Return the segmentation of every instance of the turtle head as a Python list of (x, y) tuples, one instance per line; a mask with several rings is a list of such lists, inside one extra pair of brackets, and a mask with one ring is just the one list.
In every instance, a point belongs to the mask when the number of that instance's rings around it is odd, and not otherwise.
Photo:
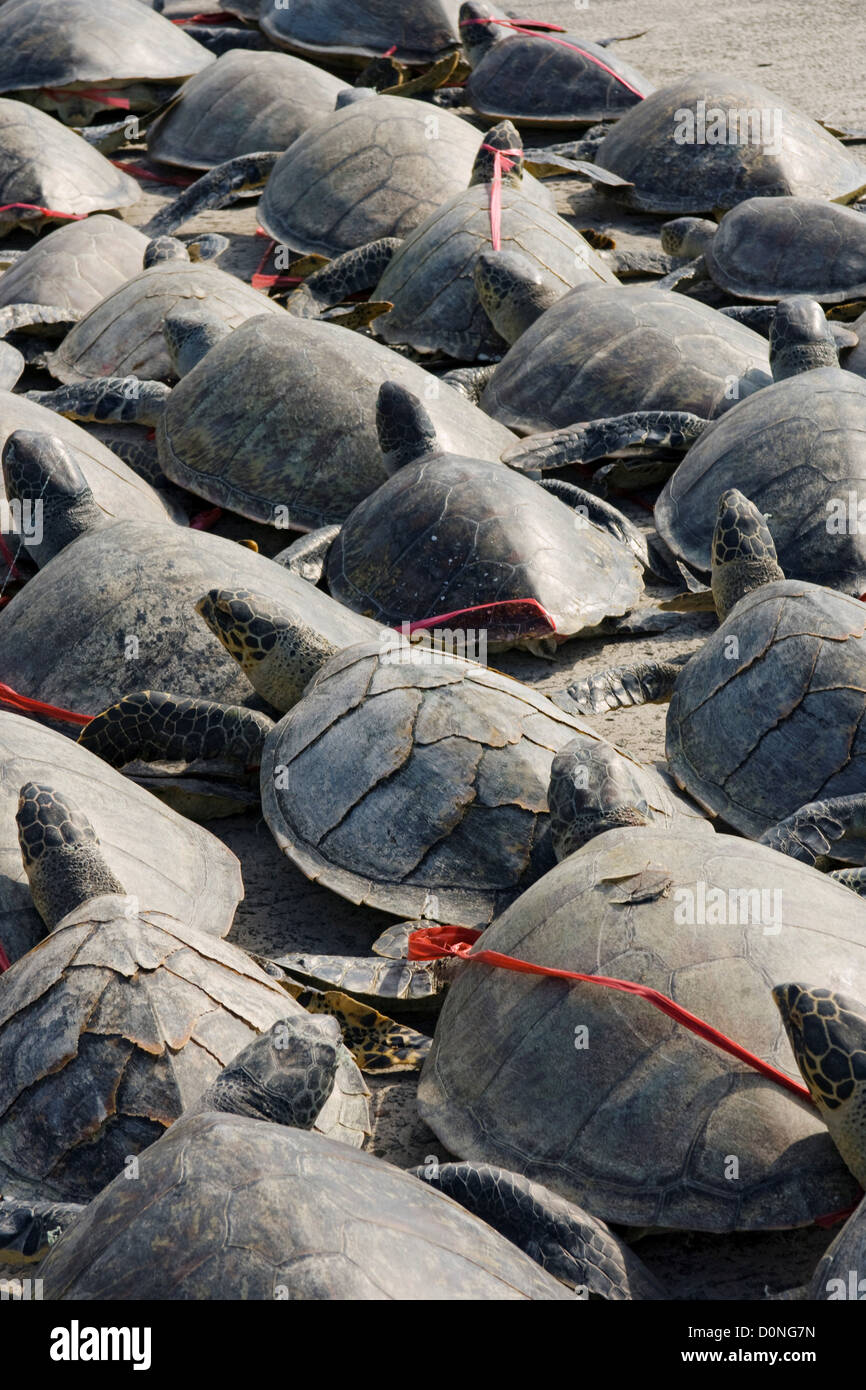
[(488, 184), (494, 179), (497, 164), (500, 169), (502, 184), (521, 189), (524, 164), (522, 141), (516, 128), (509, 120), (503, 120), (487, 132), (480, 146), (473, 165), (469, 185)]
[(459, 11), (459, 26), (461, 38), (468, 61), (473, 67), (478, 63), (485, 53), (507, 30), (500, 29), (493, 21), (494, 17), (493, 11), (486, 5), (476, 0), (464, 0)]
[(766, 584), (784, 579), (784, 574), (778, 563), (774, 542), (765, 518), (758, 508), (737, 489), (728, 489), (720, 498), (712, 546), (712, 592), (719, 621), (723, 621), (736, 603), (748, 593)]
[(646, 796), (638, 780), (638, 768), (613, 746), (587, 737), (580, 737), (567, 744), (553, 759), (548, 795), (553, 850), (560, 862), (603, 831), (619, 827), (647, 825), (654, 818)]
[(166, 315), (162, 327), (163, 336), (177, 377), (183, 377), (207, 355), (210, 350), (230, 334), (232, 330), (223, 319), (206, 307), (191, 307), (180, 305)]
[(803, 372), (823, 367), (838, 367), (838, 351), (836, 339), (820, 304), (809, 296), (795, 296), (780, 301), (773, 316), (769, 334), (771, 367), (774, 380), (779, 381)]
[(509, 345), (513, 344), (535, 320), (562, 296), (563, 284), (549, 281), (543, 274), (538, 264), (518, 251), (482, 251), (478, 256), (474, 270), (474, 282), (481, 303), (494, 329)]
[(660, 234), (661, 247), (666, 254), (691, 260), (701, 256), (718, 230), (717, 224), (709, 220), (690, 216), (685, 216), (663, 223)]
[(219, 1074), (213, 1083), (187, 1113), (217, 1110), (298, 1128), (311, 1128), (333, 1089), (342, 1050), (340, 1026), (334, 1017), (290, 1014), (245, 1047)]
[(151, 239), (144, 251), (143, 264), (145, 269), (170, 261), (186, 261), (190, 259), (186, 245), (179, 239), (171, 235), (160, 235)]
[(42, 567), (56, 554), (81, 535), (106, 525), (109, 520), (96, 503), (74, 449), (56, 436), (36, 431), (15, 430), (7, 439), (2, 452), (2, 463), (7, 499), (20, 505), (22, 540), (35, 563)]
[(35, 908), (50, 931), (69, 913), (84, 903), (106, 894), (125, 895), (125, 889), (107, 865), (91, 822), (75, 805), (50, 785), (27, 782), (20, 790), (16, 817), (19, 845)]
[(245, 590), (214, 589), (205, 594), (196, 605), (196, 610), (209, 628), (244, 671), (256, 691), (276, 709), (286, 712), (299, 700), (309, 682), (340, 649), (319, 632), (289, 611), (280, 607), (267, 598)]
[(405, 465), (414, 463), (424, 457), (441, 451), (434, 424), (418, 397), (397, 382), (387, 381), (381, 385), (377, 398), (376, 421), (379, 444), (386, 472), (392, 475)]
[(862, 1186), (866, 1186), (866, 1005), (825, 988), (810, 988), (800, 983), (786, 983), (773, 988), (773, 997), (781, 1015), (798, 1067), (842, 1157)]

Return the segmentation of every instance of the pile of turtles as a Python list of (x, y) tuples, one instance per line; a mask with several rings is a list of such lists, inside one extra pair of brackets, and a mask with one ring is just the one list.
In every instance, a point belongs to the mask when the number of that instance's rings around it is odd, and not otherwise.
[(38, 1268), (46, 1299), (665, 1299), (678, 1297), (653, 1242), (696, 1233), (786, 1244), (772, 1284), (745, 1275), (732, 1296), (831, 1299), (866, 1252), (866, 351), (866, 166), (856, 148), (750, 81), (704, 71), (655, 87), (614, 41), (459, 0), (220, 0), (207, 15), (173, 0), (5, 0), (0, 18), (0, 1274)]

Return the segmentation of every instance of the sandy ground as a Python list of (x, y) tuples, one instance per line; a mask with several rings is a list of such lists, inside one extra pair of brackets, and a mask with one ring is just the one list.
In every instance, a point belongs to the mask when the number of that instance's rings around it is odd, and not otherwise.
[[(840, 0), (817, 7), (799, 0), (774, 5), (738, 0), (723, 6), (704, 0), (594, 0), (588, 4), (527, 0), (520, 15), (555, 20), (588, 39), (647, 32), (623, 47), (624, 54), (658, 86), (673, 77), (702, 69), (736, 73), (760, 83), (812, 116), (866, 127), (866, 84), (861, 81), (866, 51), (866, 8), (857, 0)], [(246, 892), (230, 937), (250, 949), (274, 956), (300, 949), (364, 955), (390, 918), (347, 903), (306, 879), (279, 854), (262, 819), (251, 815), (211, 823), (210, 828), (240, 856)], [(759, 1298), (805, 1282), (832, 1233), (812, 1230), (727, 1238), (680, 1233), (638, 1237), (637, 1248), (675, 1298)], [(675, 633), (616, 641), (571, 641), (552, 663), (513, 653), (493, 661), (503, 669), (545, 691), (560, 689), (577, 675), (629, 659), (666, 657), (695, 649), (707, 627), (706, 618), (694, 618)], [(374, 1124), (371, 1151), (405, 1167), (430, 1154), (446, 1157), (439, 1142), (420, 1120), (414, 1102), (416, 1075), (370, 1079)], [(579, 227), (592, 226), (612, 234), (621, 248), (653, 239), (658, 224), (647, 218), (629, 217), (577, 179), (556, 182), (558, 209)], [(224, 232), (232, 242), (219, 264), (248, 280), (267, 244), (256, 233), (255, 205), (249, 202), (228, 210), (205, 213), (183, 229)], [(652, 706), (598, 718), (594, 724), (604, 735), (649, 761), (663, 757), (665, 706)], [(215, 529), (236, 537), (254, 536), (264, 552), (273, 553), (286, 543), (286, 536), (227, 515)], [(123, 215), (141, 227), (176, 189), (145, 182), (142, 200)], [(647, 511), (627, 501), (623, 508), (639, 524), (648, 525)], [(534, 131), (526, 143), (539, 143)]]

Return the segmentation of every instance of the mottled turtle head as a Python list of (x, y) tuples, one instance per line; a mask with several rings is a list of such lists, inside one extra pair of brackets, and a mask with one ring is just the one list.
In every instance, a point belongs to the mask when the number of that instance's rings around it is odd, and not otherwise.
[(717, 615), (722, 622), (737, 602), (748, 593), (764, 585), (785, 578), (784, 573), (778, 563), (774, 542), (765, 518), (758, 508), (737, 489), (728, 489), (720, 498), (712, 546), (712, 575), (711, 584)]
[(99, 507), (86, 480), (77, 450), (54, 435), (28, 430), (15, 430), (7, 439), (2, 452), (3, 473), (7, 498), (19, 506), (22, 541), (33, 560), (40, 567), (79, 536), (108, 524), (108, 519)]
[[(490, 183), (494, 178), (497, 165), (499, 165), (502, 185), (521, 189), (524, 165), (522, 141), (516, 128), (509, 120), (503, 120), (493, 127), (486, 133), (477, 153), (469, 182), (470, 186)], [(497, 151), (501, 151), (503, 155), (497, 156)]]
[(647, 798), (640, 784), (637, 768), (613, 746), (587, 737), (579, 737), (565, 746), (553, 759), (548, 795), (553, 850), (558, 860), (564, 859), (603, 831), (619, 827), (647, 825), (653, 818)]
[(662, 250), (668, 255), (690, 259), (694, 259), (702, 255), (710, 242), (717, 232), (717, 224), (709, 220), (695, 217), (685, 216), (667, 222), (661, 227), (660, 238)]
[(491, 251), (479, 253), (474, 270), (474, 282), (481, 303), (496, 332), (509, 344), (513, 344), (537, 318), (561, 298), (565, 288), (561, 282), (552, 281), (545, 277), (538, 263), (517, 251)]
[(842, 1157), (862, 1186), (866, 1187), (866, 1005), (825, 988), (810, 988), (800, 983), (786, 983), (773, 988), (773, 998), (780, 1012), (798, 1067)]
[(16, 817), (19, 845), (35, 908), (50, 931), (67, 914), (84, 903), (106, 894), (125, 895), (125, 889), (107, 864), (90, 821), (73, 803), (50, 785), (27, 782), (20, 790)]
[(378, 438), (386, 472), (392, 475), (401, 467), (411, 464), (428, 455), (441, 452), (434, 424), (418, 397), (397, 382), (387, 381), (381, 385), (377, 398), (376, 419)]
[(476, 0), (464, 0), (459, 11), (459, 31), (468, 62), (474, 67), (481, 59), (485, 53), (507, 30), (491, 22), (494, 17), (494, 12), (490, 7)]
[(839, 365), (836, 339), (820, 304), (809, 296), (794, 296), (780, 301), (772, 320), (769, 334), (771, 367), (774, 380), (778, 381), (803, 372), (823, 367)]
[(150, 240), (144, 252), (143, 263), (145, 269), (170, 261), (186, 261), (190, 259), (186, 245), (179, 239), (171, 235), (160, 235)]
[(184, 242), (190, 262), (205, 262), (219, 257), (228, 249), (230, 242), (226, 236), (218, 233), (200, 233)]
[(374, 89), (367, 87), (348, 87), (341, 90), (337, 95), (335, 105), (335, 110), (340, 110), (356, 102), (369, 99), (378, 95)]
[(322, 667), (338, 652), (339, 648), (299, 617), (265, 597), (246, 590), (213, 589), (196, 603), (196, 610), (212, 632), (242, 668), (256, 691), (276, 709), (285, 712), (299, 700), (305, 688)]
[(194, 307), (181, 304), (166, 315), (162, 327), (163, 335), (174, 370), (178, 377), (184, 377), (215, 346), (226, 338), (232, 331), (222, 318), (204, 305)]
[(333, 1089), (342, 1047), (341, 1028), (334, 1017), (290, 1014), (245, 1047), (219, 1074), (214, 1082), (187, 1113), (217, 1110), (303, 1129), (311, 1128)]

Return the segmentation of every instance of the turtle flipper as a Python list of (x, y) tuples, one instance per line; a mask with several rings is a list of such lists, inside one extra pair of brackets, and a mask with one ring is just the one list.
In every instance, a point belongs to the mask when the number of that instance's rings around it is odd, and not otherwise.
[(676, 267), (660, 278), (656, 283), (657, 289), (672, 292), (677, 291), (682, 292), (700, 283), (708, 278), (705, 260), (702, 256)]
[(192, 761), (197, 758), (229, 757), (246, 767), (258, 765), (264, 742), (274, 723), (267, 716), (243, 707), (226, 705), (161, 692), (143, 691), (127, 696), (98, 715), (82, 729), (78, 742), (118, 769), (137, 759), (148, 761)]
[(25, 358), (21, 352), (9, 343), (0, 341), (0, 390), (9, 391), (13, 390), (26, 366)]
[(325, 310), (340, 303), (352, 294), (372, 289), (376, 286), (395, 253), (402, 244), (402, 238), (386, 237), (345, 252), (308, 277), (301, 286), (288, 297), (285, 306), (288, 312), (298, 317), (309, 318), (319, 317)]
[(617, 666), (595, 673), (568, 686), (564, 693), (552, 696), (554, 702), (562, 708), (584, 715), (595, 715), (611, 710), (650, 703), (664, 703), (671, 698), (673, 687), (687, 657), (666, 662), (638, 663), (631, 667)]
[(611, 1300), (664, 1299), (664, 1291), (640, 1259), (599, 1220), (584, 1210), (524, 1176), (491, 1165), (466, 1162), (442, 1164), (432, 1158), (410, 1172), (456, 1201), (510, 1240), (556, 1278), (583, 1295)]
[(60, 387), (50, 391), (30, 391), (25, 393), (27, 399), (73, 420), (86, 422), (138, 424), (151, 427), (156, 425), (162, 417), (171, 388), (160, 381), (141, 380), (134, 376), (121, 377), (104, 377)]
[(44, 325), (57, 325), (62, 324), (70, 327), (80, 320), (81, 314), (68, 307), (29, 303), (16, 303), (0, 308), (0, 338), (5, 338), (9, 333), (23, 328)]
[(266, 151), (240, 155), (210, 170), (159, 211), (143, 230), (152, 238), (174, 232), (203, 210), (220, 208), (263, 187), (267, 181), (282, 151)]
[(372, 1073), (387, 1073), (420, 1070), (432, 1046), (431, 1038), (383, 1014), (371, 1006), (340, 990), (320, 990), (287, 977), (280, 983), (305, 1009), (314, 1014), (330, 1016), (339, 1025), (344, 1045), (361, 1071)]
[(34, 904), (49, 931), (73, 909), (96, 897), (108, 894), (125, 895), (126, 890), (105, 861), (95, 832), (88, 818), (52, 786), (28, 782), (20, 790), (16, 817), (19, 845)]
[(556, 496), (575, 511), (578, 517), (605, 531), (630, 549), (645, 570), (652, 569), (646, 538), (621, 511), (605, 500), (569, 482), (559, 479), (542, 479), (539, 484), (544, 490)]
[(866, 896), (866, 868), (846, 868), (830, 871), (828, 877), (838, 882), (859, 896)]
[(551, 470), (577, 463), (589, 463), (595, 460), (614, 456), (627, 449), (632, 452), (653, 452), (663, 448), (685, 451), (702, 435), (709, 422), (688, 412), (674, 411), (647, 411), (627, 414), (575, 425), (547, 433), (536, 434), (506, 450), (501, 460), (519, 471)]
[(29, 1202), (8, 1198), (0, 1198), (0, 1264), (7, 1265), (39, 1262), (85, 1209), (85, 1205), (73, 1203)]
[(482, 394), (490, 381), (496, 369), (496, 363), (454, 369), (442, 375), (441, 379), (475, 405), (479, 405)]
[(312, 584), (317, 585), (322, 578), (330, 549), (343, 527), (338, 524), (333, 524), (313, 531), (301, 537), (274, 557), (275, 562)]
[[(791, 857), (812, 865), (825, 856), (832, 856), (834, 843), (844, 839), (863, 839), (866, 835), (866, 795), (856, 794), (849, 796), (830, 798), (809, 803), (767, 830), (759, 837), (759, 842)], [(845, 869), (832, 875), (862, 895), (866, 890), (858, 877), (864, 871)]]

